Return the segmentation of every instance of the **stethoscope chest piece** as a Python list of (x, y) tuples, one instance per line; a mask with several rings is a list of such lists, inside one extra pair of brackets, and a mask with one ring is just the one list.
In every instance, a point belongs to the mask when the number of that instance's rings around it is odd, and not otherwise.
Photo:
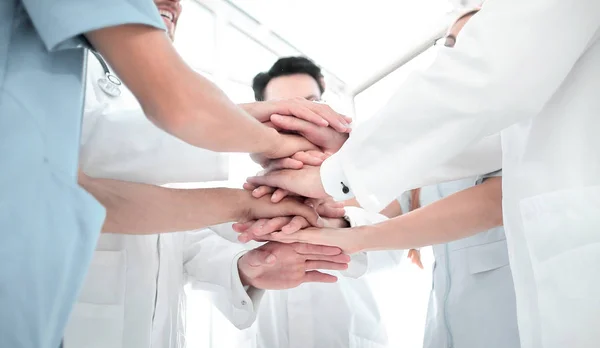
[(118, 87), (123, 83), (114, 75), (109, 73), (104, 75), (106, 76), (101, 78), (97, 81), (100, 88), (107, 94), (114, 97), (117, 97), (121, 95), (121, 89)]
[(120, 87), (122, 83), (119, 78), (111, 73), (106, 63), (99, 53), (93, 50), (91, 51), (101, 65), (104, 72), (104, 77), (98, 78), (97, 82), (100, 88), (108, 95), (113, 97), (117, 97), (121, 95), (121, 91)]

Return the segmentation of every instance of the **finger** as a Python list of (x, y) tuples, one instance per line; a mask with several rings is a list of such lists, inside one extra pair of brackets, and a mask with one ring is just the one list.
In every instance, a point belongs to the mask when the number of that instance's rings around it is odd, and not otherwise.
[(303, 166), (304, 162), (300, 160), (293, 158), (281, 158), (283, 159), (278, 159), (272, 160), (269, 162), (265, 168), (266, 172), (271, 171), (282, 169), (301, 169)]
[(261, 237), (265, 240), (282, 243), (288, 244), (292, 244), (297, 243), (299, 242), (295, 235), (296, 234), (287, 235), (280, 232), (273, 232), (273, 233), (265, 235)]
[(274, 203), (278, 203), (291, 193), (290, 192), (286, 190), (280, 189), (276, 189), (271, 198), (271, 201)]
[(250, 220), (252, 221), (249, 221), (241, 223), (236, 223), (232, 224), (232, 229), (236, 232), (241, 233), (245, 232), (252, 226), (255, 221), (254, 220)]
[(326, 127), (330, 125), (328, 121), (323, 117), (326, 115), (321, 115), (313, 110), (312, 102), (309, 102), (303, 98), (291, 101), (289, 109), (290, 110), (290, 114), (300, 119), (307, 121), (316, 125)]
[(252, 191), (257, 188), (256, 186), (246, 182), (246, 183), (243, 184), (243, 189), (247, 190), (248, 191)]
[(266, 195), (273, 193), (276, 189), (272, 187), (268, 186), (260, 186), (258, 187), (252, 191), (252, 196), (255, 198), (260, 198)]
[(274, 124), (270, 121), (266, 121), (262, 123), (264, 124), (262, 125), (264, 125), (270, 128), (276, 129), (277, 131), (281, 131), (282, 129)]
[(291, 221), (292, 217), (279, 217), (271, 219), (263, 226), (263, 231), (265, 234), (269, 234), (281, 230), (281, 228)]
[(255, 221), (252, 225), (246, 232), (246, 233), (251, 234), (258, 236), (262, 235), (262, 229), (268, 220), (263, 218), (264, 219), (259, 219)]
[(313, 282), (330, 283), (334, 283), (337, 281), (337, 277), (317, 271), (307, 271), (306, 273), (305, 271), (305, 276), (303, 277), (302, 282)]
[(296, 216), (292, 218), (292, 219), (288, 224), (282, 227), (281, 231), (285, 234), (290, 234), (298, 231), (305, 228), (310, 227), (310, 225), (307, 220), (303, 217), (299, 216)]
[(312, 122), (306, 120), (301, 117), (285, 116), (275, 114), (270, 117), (272, 123), (277, 126), (283, 129), (300, 133), (308, 132), (319, 126)]
[(331, 218), (339, 218), (343, 217), (347, 214), (346, 213), (344, 208), (339, 208), (332, 206), (328, 204), (322, 204), (318, 206), (316, 210), (319, 215), (324, 217)]
[(272, 264), (276, 262), (276, 256), (264, 250), (259, 249), (255, 249), (250, 251), (243, 256), (245, 262), (254, 267), (259, 267), (259, 266)]
[(305, 267), (307, 271), (310, 270), (339, 270), (337, 271), (345, 270), (349, 267), (347, 263), (339, 263), (324, 261), (306, 261), (305, 263)]
[(349, 255), (344, 254), (334, 255), (322, 255), (316, 254), (314, 255), (304, 255), (306, 261), (324, 261), (345, 264), (349, 263), (351, 259)]
[(275, 205), (275, 208), (282, 209), (281, 214), (278, 214), (278, 216), (301, 216), (305, 218), (311, 225), (317, 227), (321, 227), (324, 225), (322, 221), (314, 209), (292, 198), (287, 197), (283, 200)]
[(309, 150), (305, 152), (314, 157), (317, 157), (324, 160), (331, 156), (331, 154), (329, 153), (318, 151), (313, 150)]
[(424, 269), (423, 263), (422, 262), (420, 258), (421, 257), (417, 257), (416, 261), (415, 259), (416, 264), (420, 269)]
[(285, 182), (291, 178), (287, 175), (289, 172), (289, 170), (282, 170), (274, 172), (268, 173), (263, 176), (256, 176), (247, 178), (247, 182), (259, 186), (264, 186), (280, 188), (287, 189), (287, 182)]
[[(313, 244), (301, 243), (295, 243), (292, 247), (298, 254), (305, 255), (312, 255), (310, 256), (319, 255), (327, 255), (332, 256), (339, 255), (343, 252), (340, 248), (331, 246), (317, 245)], [(291, 236), (297, 236), (300, 234), (298, 233)]]
[(346, 120), (344, 116), (336, 112), (329, 106), (325, 104), (317, 103), (313, 103), (312, 110), (323, 117), (329, 124), (332, 128), (339, 132), (343, 132), (348, 133), (352, 130), (349, 124)]
[[(319, 156), (313, 155), (308, 152), (304, 151), (301, 152), (298, 152), (292, 156), (291, 160), (292, 159), (306, 165), (318, 166), (322, 164), (324, 160), (324, 159)], [(319, 152), (313, 151), (309, 151), (313, 153), (317, 153)], [(289, 168), (292, 169), (296, 169), (294, 168)]]

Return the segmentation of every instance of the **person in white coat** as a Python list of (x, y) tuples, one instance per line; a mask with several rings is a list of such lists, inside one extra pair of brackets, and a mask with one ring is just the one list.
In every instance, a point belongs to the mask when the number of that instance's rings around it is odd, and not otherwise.
[[(346, 348), (387, 347), (388, 343), (386, 325), (382, 320), (378, 306), (365, 274), (396, 267), (402, 259), (403, 251), (387, 251), (354, 255), (348, 270), (342, 273), (336, 284), (308, 284), (288, 290), (266, 293), (261, 302), (256, 322), (238, 347), (281, 348)], [(320, 69), (315, 63), (304, 57), (286, 57), (278, 60), (268, 72), (258, 74), (254, 80), (253, 86), (256, 100), (273, 100), (299, 97), (319, 101), (325, 89)], [(302, 131), (311, 126), (296, 118), (282, 117), (275, 116), (272, 120), (273, 126), (286, 130), (308, 135), (309, 139), (328, 151), (335, 152), (348, 137), (331, 129), (324, 129), (318, 133), (307, 133)], [(383, 215), (363, 216), (361, 208), (349, 207), (345, 209), (352, 226), (371, 224), (385, 219)], [(277, 226), (260, 226), (263, 221), (258, 221), (244, 231), (251, 233), (266, 233)], [(268, 193), (257, 187), (255, 197)], [(272, 199), (276, 201), (282, 197), (274, 192)], [(348, 223), (343, 223), (340, 228), (349, 227)]]
[[(428, 308), (423, 346), (427, 348), (460, 347), (519, 348), (519, 344), (514, 287), (510, 270), (504, 229), (499, 226), (469, 237), (447, 243), (432, 245), (435, 262), (433, 269), (433, 281)], [(480, 178), (468, 178), (435, 185), (431, 185), (405, 192), (399, 200), (402, 208), (400, 212), (409, 212), (465, 189), (481, 184), (486, 180), (501, 181), (501, 170)], [(454, 47), (462, 27), (480, 10), (474, 9), (461, 14), (450, 27), (444, 39), (443, 47)], [(502, 212), (500, 204), (490, 206), (489, 215), (501, 219)], [(489, 190), (501, 191), (501, 184), (488, 182), (486, 186)], [(413, 262), (422, 266), (418, 250), (412, 249), (414, 257)], [(499, 200), (502, 194), (491, 194)]]
[[(434, 176), (437, 181), (450, 180), (503, 168), (503, 211), (510, 261), (515, 287), (520, 338), (522, 348), (595, 347), (600, 339), (595, 323), (600, 307), (597, 294), (600, 290), (600, 281), (592, 275), (600, 258), (600, 177), (599, 99), (596, 92), (600, 89), (600, 2), (593, 0), (570, 2), (555, 0), (487, 0), (477, 15), (465, 27), (454, 49), (443, 50), (427, 71), (411, 75), (374, 119), (357, 129), (341, 151), (324, 162), (320, 169), (307, 168), (279, 173), (268, 180), (250, 180), (255, 183), (281, 187), (306, 196), (320, 197), (331, 195), (340, 200), (356, 196), (363, 207), (376, 210), (393, 199), (393, 194), (429, 184)], [(502, 143), (502, 161), (500, 166), (484, 168), (475, 160), (449, 173), (440, 172), (446, 163), (477, 147), (478, 141), (501, 131)]]

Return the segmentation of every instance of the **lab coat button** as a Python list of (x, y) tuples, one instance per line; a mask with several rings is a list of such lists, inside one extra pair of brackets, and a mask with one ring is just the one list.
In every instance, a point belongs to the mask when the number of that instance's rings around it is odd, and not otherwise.
[(242, 306), (244, 306), (248, 303), (244, 300), (242, 300), (241, 303)]

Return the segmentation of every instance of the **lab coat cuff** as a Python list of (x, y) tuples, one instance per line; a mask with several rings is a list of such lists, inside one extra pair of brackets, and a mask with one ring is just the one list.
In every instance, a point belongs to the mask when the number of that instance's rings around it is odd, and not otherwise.
[(239, 273), (238, 262), (241, 257), (249, 251), (246, 250), (239, 253), (233, 258), (231, 266), (232, 303), (235, 310), (246, 314), (243, 316), (236, 316), (241, 319), (235, 322), (235, 326), (239, 329), (249, 328), (256, 319), (257, 311), (265, 291), (251, 286), (245, 287), (242, 283)]
[(343, 170), (339, 156), (335, 154), (334, 155), (325, 160), (321, 166), (320, 173), (323, 187), (326, 193), (337, 201), (342, 201), (350, 199), (354, 197), (352, 190)]
[[(349, 223), (351, 227), (357, 227), (377, 223), (386, 220), (386, 217), (380, 214), (367, 212), (363, 209), (356, 207), (345, 207), (346, 213), (345, 218)], [(367, 252), (362, 252), (351, 255), (351, 259), (347, 270), (341, 272), (341, 275), (352, 278), (358, 278), (366, 274), (369, 268), (369, 258)]]

